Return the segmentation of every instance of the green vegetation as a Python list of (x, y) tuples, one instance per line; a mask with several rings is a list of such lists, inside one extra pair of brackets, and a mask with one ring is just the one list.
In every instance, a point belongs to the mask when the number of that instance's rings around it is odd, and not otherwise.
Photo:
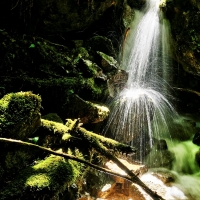
[(25, 124), (26, 122), (40, 125), (40, 115), (41, 101), (41, 97), (31, 93), (33, 92), (19, 92), (17, 93), (11, 93), (4, 96), (0, 101), (0, 135), (1, 137), (5, 137), (18, 138), (23, 139), (28, 137), (36, 127), (30, 126), (24, 127), (21, 129), (22, 124)]
[(0, 191), (0, 195), (2, 200), (6, 199), (29, 198), (37, 197), (39, 198), (43, 197), (47, 198), (51, 198), (65, 191), (70, 184), (76, 181), (79, 176), (81, 172), (83, 165), (75, 161), (70, 161), (58, 156), (54, 156), (52, 155), (44, 160), (40, 161), (35, 165), (27, 168), (21, 172), (11, 184), (8, 184), (7, 187)]

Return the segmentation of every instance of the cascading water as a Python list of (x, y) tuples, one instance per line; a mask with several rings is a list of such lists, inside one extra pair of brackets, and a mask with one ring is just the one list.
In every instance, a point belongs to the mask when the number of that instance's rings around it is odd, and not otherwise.
[[(185, 126), (182, 126), (181, 119), (177, 114), (168, 100), (169, 94), (168, 90), (170, 89), (169, 84), (171, 80), (170, 68), (171, 64), (170, 55), (170, 29), (169, 22), (163, 17), (163, 13), (159, 8), (159, 0), (148, 0), (145, 7), (142, 11), (135, 11), (135, 16), (131, 26), (124, 39), (121, 62), (121, 70), (111, 81), (108, 85), (114, 81), (113, 87), (111, 92), (114, 99), (110, 105), (111, 111), (109, 119), (104, 131), (105, 134), (121, 142), (128, 143), (137, 148), (137, 154), (132, 158), (146, 164), (149, 168), (149, 172), (143, 175), (141, 179), (144, 183), (149, 184), (149, 188), (158, 185), (166, 191), (163, 193), (164, 199), (200, 199), (200, 168), (195, 159), (196, 153), (200, 152), (198, 147), (190, 141), (186, 141), (194, 134), (192, 127), (188, 129), (186, 121), (184, 122)], [(159, 173), (171, 174), (174, 180), (169, 185), (165, 185), (161, 180), (152, 175), (151, 171)], [(170, 134), (174, 134), (172, 139), (181, 139), (186, 142), (172, 141)], [(163, 152), (167, 153), (165, 161), (163, 158)], [(169, 161), (170, 165), (165, 164)]]
[[(116, 96), (111, 105), (111, 112), (109, 120), (104, 132), (107, 133), (109, 129), (113, 138), (120, 141), (128, 143), (129, 142), (138, 148), (138, 153), (135, 159), (143, 161), (145, 156), (152, 147), (154, 142), (158, 141), (164, 137), (170, 138), (168, 124), (174, 114), (174, 110), (173, 108), (165, 96), (167, 93), (167, 79), (170, 77), (168, 68), (170, 63), (169, 54), (169, 27), (166, 20), (163, 18), (162, 13), (159, 8), (159, 0), (149, 0), (146, 4), (145, 8), (141, 11), (136, 11), (135, 18), (133, 22), (128, 35), (125, 39), (123, 49), (123, 55), (121, 65), (122, 70), (128, 72), (128, 79), (126, 84)], [(162, 130), (159, 130), (160, 124), (162, 124)]]

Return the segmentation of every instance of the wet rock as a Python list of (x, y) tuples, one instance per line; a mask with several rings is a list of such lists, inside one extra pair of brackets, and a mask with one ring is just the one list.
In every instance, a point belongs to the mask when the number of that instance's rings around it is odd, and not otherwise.
[(157, 145), (157, 149), (160, 150), (167, 150), (168, 149), (166, 141), (162, 139), (161, 141), (160, 139)]
[(124, 6), (123, 17), (123, 23), (126, 30), (130, 27), (130, 25), (134, 18), (135, 14), (134, 10), (127, 4)]
[(173, 160), (174, 160), (174, 154), (168, 150), (167, 144), (165, 140), (158, 140), (154, 146), (151, 150), (149, 154), (147, 155), (145, 163), (150, 168), (164, 167), (170, 169), (171, 169)]
[[(110, 199), (114, 200), (123, 199), (130, 199), (145, 200), (145, 196), (142, 194), (141, 190), (138, 189), (136, 185), (122, 178), (116, 176), (110, 175), (111, 179), (115, 182), (108, 184), (106, 184), (98, 194), (98, 198), (101, 199), (105, 199), (110, 200)], [(122, 163), (138, 176), (140, 176), (145, 173), (148, 171), (147, 166), (134, 164), (125, 160), (126, 159), (119, 159)], [(105, 164), (105, 165), (107, 168), (114, 172), (125, 175), (125, 172), (119, 168), (116, 164), (111, 161), (110, 161)]]
[(195, 158), (195, 160), (199, 167), (200, 167), (200, 150), (196, 153)]
[[(130, 170), (136, 175), (139, 176), (141, 176), (148, 171), (148, 170), (147, 166), (140, 164), (136, 164), (132, 162), (130, 162), (124, 159), (120, 158), (119, 157), (120, 162), (121, 162)], [(114, 172), (116, 172), (120, 174), (125, 175), (126, 173), (122, 170), (114, 163), (111, 161), (110, 161), (105, 164), (106, 167)], [(120, 180), (125, 180), (119, 177), (114, 177), (113, 175), (113, 178), (115, 181)]]
[(169, 184), (174, 182), (177, 178), (177, 176), (173, 173), (171, 171), (167, 171), (169, 170), (162, 168), (164, 169), (155, 168), (157, 169), (153, 169), (151, 174), (161, 180), (165, 185), (169, 185)]
[(109, 91), (111, 97), (115, 97), (116, 96), (125, 88), (128, 78), (128, 73), (126, 71), (122, 70), (117, 70), (119, 71), (108, 79), (107, 83)]
[[(102, 36), (95, 36), (87, 40), (84, 44), (88, 50), (90, 54), (91, 55), (92, 55), (98, 60), (99, 57), (100, 62), (101, 64), (101, 58), (98, 53), (98, 51), (110, 56), (115, 56), (116, 54), (115, 55), (115, 50), (113, 46), (112, 41), (106, 37)], [(98, 62), (96, 63), (99, 64)]]
[[(199, 31), (200, 29), (198, 24), (199, 24), (200, 15), (199, 11), (197, 7), (197, 3), (193, 1), (187, 0), (185, 1), (173, 1), (173, 5), (171, 4), (167, 4), (167, 8), (168, 10), (166, 14), (170, 21), (173, 38), (174, 54), (174, 59), (183, 66), (183, 69), (188, 73), (195, 75), (200, 75), (200, 67), (199, 63), (200, 63), (199, 57), (200, 51), (199, 43), (200, 39)], [(181, 24), (178, 22), (182, 21), (182, 23)]]
[(197, 132), (194, 136), (192, 142), (197, 145), (200, 146), (200, 132)]

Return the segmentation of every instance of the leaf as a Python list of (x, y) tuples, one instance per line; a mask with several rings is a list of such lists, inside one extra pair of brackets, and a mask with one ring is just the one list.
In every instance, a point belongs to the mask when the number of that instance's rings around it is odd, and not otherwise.
[(74, 94), (74, 90), (69, 90), (68, 93), (70, 94)]
[(35, 48), (35, 44), (32, 43), (29, 47), (30, 48)]
[(38, 143), (37, 142), (39, 139), (39, 137), (36, 137), (32, 138), (27, 138), (34, 143)]

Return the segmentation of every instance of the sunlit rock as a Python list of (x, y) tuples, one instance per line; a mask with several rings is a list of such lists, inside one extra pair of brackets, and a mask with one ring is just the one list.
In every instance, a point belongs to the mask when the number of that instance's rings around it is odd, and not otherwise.
[(74, 103), (70, 106), (70, 108), (66, 106), (67, 107), (62, 107), (65, 109), (69, 112), (71, 117), (74, 118), (80, 118), (80, 119), (83, 124), (92, 123), (96, 123), (101, 122), (107, 118), (109, 113), (109, 108), (104, 105), (102, 105), (95, 103), (90, 102), (83, 99), (76, 95), (74, 95), (71, 97), (71, 101)]
[[(142, 193), (136, 186), (137, 185), (133, 184), (125, 179), (116, 176), (110, 175), (111, 177), (114, 181), (114, 183), (110, 184), (105, 184), (104, 186), (99, 193), (98, 196), (99, 199), (113, 200), (126, 199), (126, 200), (131, 199), (145, 200), (145, 198)], [(138, 176), (142, 176), (142, 174), (146, 173), (148, 169), (147, 168), (145, 165), (134, 164), (125, 160), (126, 159), (119, 159), (125, 166), (135, 174)], [(120, 173), (118, 174), (126, 175), (126, 173), (122, 170), (114, 163), (111, 161), (109, 161), (104, 165), (113, 172)]]
[(156, 168), (154, 169), (153, 169), (151, 174), (161, 180), (165, 185), (169, 185), (174, 182), (175, 182), (176, 178), (177, 180), (177, 175), (174, 173), (164, 168)]
[(116, 71), (118, 67), (118, 63), (117, 62), (113, 57), (109, 56), (102, 52), (98, 51), (97, 52), (102, 58), (101, 64), (102, 64), (101, 66), (102, 68), (105, 72)]

